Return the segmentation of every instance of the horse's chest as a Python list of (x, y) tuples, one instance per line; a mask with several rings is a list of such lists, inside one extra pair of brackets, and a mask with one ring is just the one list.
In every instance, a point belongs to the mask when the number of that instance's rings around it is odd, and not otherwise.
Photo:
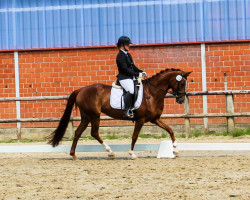
[(156, 116), (158, 116), (162, 114), (164, 106), (164, 103), (158, 104), (160, 103), (155, 103), (148, 107), (149, 108), (148, 111), (148, 116), (153, 116), (153, 118)]
[(159, 101), (154, 103), (154, 109), (153, 110), (158, 113), (162, 113), (162, 112), (164, 108), (164, 99), (163, 101)]

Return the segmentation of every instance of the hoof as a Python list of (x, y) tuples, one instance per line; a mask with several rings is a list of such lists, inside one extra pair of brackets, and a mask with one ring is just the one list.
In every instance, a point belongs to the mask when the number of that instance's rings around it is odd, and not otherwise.
[(179, 156), (179, 152), (177, 148), (175, 148), (173, 149), (173, 153), (177, 158)]
[(177, 148), (177, 143), (176, 142), (177, 141), (173, 142), (173, 148)]
[(112, 153), (109, 153), (108, 156), (109, 158), (114, 159), (115, 159), (115, 155), (112, 151)]
[(131, 149), (129, 152), (129, 156), (130, 154), (132, 156), (132, 160), (136, 160), (137, 158), (137, 157)]
[(73, 160), (77, 160), (78, 159), (74, 154), (72, 157)]
[(177, 157), (179, 157), (179, 151), (173, 151), (173, 154)]
[(133, 159), (131, 160), (136, 160), (138, 158), (135, 156), (131, 158)]

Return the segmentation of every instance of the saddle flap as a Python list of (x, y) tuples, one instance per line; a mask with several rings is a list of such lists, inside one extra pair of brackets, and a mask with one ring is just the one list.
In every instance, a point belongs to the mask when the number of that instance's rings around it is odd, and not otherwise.
[[(114, 87), (113, 86), (111, 90), (110, 103), (111, 107), (115, 109), (120, 109), (124, 109), (124, 104), (123, 93), (123, 89), (118, 89)], [(138, 93), (138, 97), (134, 104), (134, 108), (132, 109), (136, 109), (135, 110), (139, 108), (142, 102), (143, 94), (143, 86), (141, 83)], [(122, 104), (122, 108), (121, 107)]]

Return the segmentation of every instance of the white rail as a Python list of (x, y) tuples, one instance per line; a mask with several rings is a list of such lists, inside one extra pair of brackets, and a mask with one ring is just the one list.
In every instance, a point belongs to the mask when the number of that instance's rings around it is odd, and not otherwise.
[[(178, 143), (178, 150), (183, 151), (250, 151), (250, 143)], [(69, 152), (72, 145), (61, 145), (54, 148), (50, 145), (5, 145), (0, 147), (0, 153), (23, 153), (27, 152), (32, 153), (58, 152)], [(76, 152), (106, 152), (102, 145), (77, 145)], [(134, 151), (158, 151), (160, 145), (158, 142), (153, 144), (136, 144)], [(128, 151), (132, 145), (129, 144), (113, 144), (109, 145), (114, 152), (121, 152)]]

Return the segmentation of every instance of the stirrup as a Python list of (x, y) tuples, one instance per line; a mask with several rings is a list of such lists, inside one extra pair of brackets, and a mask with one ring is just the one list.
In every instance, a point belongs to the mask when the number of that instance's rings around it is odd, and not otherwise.
[(134, 114), (133, 110), (130, 109), (129, 112), (130, 115), (129, 118), (134, 118)]
[(129, 110), (125, 110), (124, 113), (124, 115), (125, 117), (134, 118), (134, 114), (132, 110), (130, 108)]

